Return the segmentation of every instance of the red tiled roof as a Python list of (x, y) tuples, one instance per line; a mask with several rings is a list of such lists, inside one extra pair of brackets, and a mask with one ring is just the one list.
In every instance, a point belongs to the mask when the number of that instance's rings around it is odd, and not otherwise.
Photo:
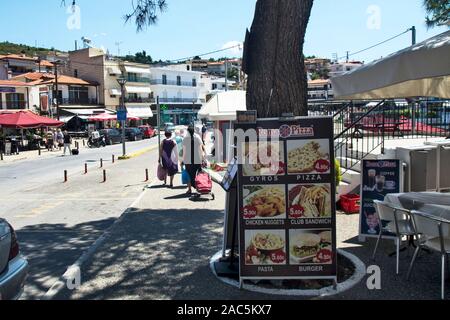
[(12, 80), (18, 80), (24, 78), (27, 80), (32, 81), (39, 80), (45, 78), (50, 79), (54, 78), (54, 76), (53, 74), (45, 73), (34, 72), (31, 72), (23, 74), (13, 77)]
[[(96, 85), (96, 84), (88, 82), (84, 80), (68, 76), (62, 75), (60, 76), (58, 76), (58, 82), (59, 84), (76, 85)], [(51, 84), (55, 83), (55, 78), (48, 80), (42, 82), (42, 84)]]
[(0, 59), (9, 59), (22, 60), (31, 61), (35, 61), (38, 59), (31, 57), (29, 57), (24, 55), (12, 54), (8, 54), (10, 55), (5, 55)]
[(27, 86), (28, 86), (28, 84), (24, 82), (12, 80), (0, 80), (0, 86), (15, 87), (22, 86), (20, 87)]
[(54, 64), (46, 60), (41, 60), (40, 65), (46, 67), (54, 67)]

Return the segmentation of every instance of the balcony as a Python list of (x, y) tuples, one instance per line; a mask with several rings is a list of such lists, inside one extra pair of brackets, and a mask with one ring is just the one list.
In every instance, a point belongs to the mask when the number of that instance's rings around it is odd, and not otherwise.
[(156, 99), (154, 98), (150, 98), (132, 97), (126, 97), (125, 99), (125, 103), (155, 103), (156, 101)]
[(62, 105), (97, 105), (98, 103), (97, 99), (77, 99), (66, 98), (62, 99), (59, 99), (59, 104)]
[(128, 82), (135, 83), (151, 83), (151, 79), (142, 77), (128, 77), (126, 78)]
[(159, 85), (178, 86), (193, 87), (197, 87), (197, 84), (191, 81), (192, 82), (186, 81), (179, 81), (181, 82), (170, 80), (164, 81), (160, 79), (154, 79), (150, 81), (150, 84), (155, 85)]
[(196, 104), (200, 102), (198, 101), (201, 99), (197, 99), (191, 98), (192, 99), (186, 98), (160, 98), (160, 103), (188, 103), (192, 104), (192, 103)]
[(23, 100), (15, 100), (13, 101), (7, 100), (0, 104), (0, 110), (4, 109), (9, 110), (13, 110), (26, 109), (27, 107), (27, 101)]

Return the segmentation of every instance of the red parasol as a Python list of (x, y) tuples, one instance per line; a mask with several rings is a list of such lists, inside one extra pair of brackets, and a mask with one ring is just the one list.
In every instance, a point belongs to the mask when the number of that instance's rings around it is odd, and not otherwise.
[(0, 126), (7, 128), (26, 129), (31, 129), (45, 127), (60, 127), (64, 125), (64, 123), (53, 119), (37, 115), (31, 112), (19, 111), (20, 112), (8, 113), (0, 114)]

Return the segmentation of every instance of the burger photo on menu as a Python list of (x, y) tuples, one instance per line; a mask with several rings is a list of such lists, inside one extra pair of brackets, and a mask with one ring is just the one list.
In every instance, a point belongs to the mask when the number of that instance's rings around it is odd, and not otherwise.
[(243, 207), (241, 211), (245, 219), (286, 219), (286, 194), (284, 185), (266, 185), (262, 186), (243, 186)]
[(332, 264), (333, 255), (332, 236), (332, 230), (290, 230), (290, 265), (313, 264)]
[(293, 219), (302, 218), (330, 218), (332, 215), (332, 210), (331, 187), (329, 184), (318, 184), (314, 185), (289, 185), (289, 203), (288, 210), (289, 218)]
[(252, 142), (243, 143), (243, 176), (258, 176), (281, 175), (285, 175), (284, 150), (284, 144), (280, 142), (268, 142), (264, 143)]
[(287, 166), (288, 170), (288, 174), (292, 175), (303, 174), (329, 174), (331, 169), (330, 160), (330, 144), (328, 139), (321, 139), (319, 140), (296, 140), (288, 141), (287, 145), (288, 161)]
[(246, 265), (286, 265), (286, 245), (285, 230), (245, 230), (245, 245), (246, 243), (245, 262)]

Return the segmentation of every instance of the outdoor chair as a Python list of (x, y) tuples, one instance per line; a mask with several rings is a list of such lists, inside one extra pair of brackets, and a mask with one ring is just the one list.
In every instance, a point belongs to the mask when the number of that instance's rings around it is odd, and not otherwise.
[[(423, 212), (413, 211), (412, 214), (412, 220), (416, 231), (416, 235), (419, 239), (419, 244), (415, 252), (408, 271), (407, 278), (409, 281), (417, 257), (421, 249), (425, 247), (431, 250), (439, 252), (441, 255), (441, 298), (445, 300), (445, 285), (446, 271), (448, 274), (448, 265), (446, 270), (446, 266), (448, 261), (448, 255), (450, 252), (450, 221), (443, 218), (431, 215)], [(419, 232), (421, 235), (419, 238)]]
[(388, 203), (376, 200), (374, 200), (375, 208), (380, 220), (379, 222), (380, 232), (373, 254), (372, 258), (374, 261), (378, 248), (383, 237), (383, 233), (387, 232), (393, 234), (395, 238), (396, 248), (396, 274), (399, 275), (400, 255), (400, 247), (402, 242), (402, 238), (406, 236), (410, 239), (410, 245), (411, 241), (416, 234), (411, 221), (410, 211), (402, 208), (397, 208)]

